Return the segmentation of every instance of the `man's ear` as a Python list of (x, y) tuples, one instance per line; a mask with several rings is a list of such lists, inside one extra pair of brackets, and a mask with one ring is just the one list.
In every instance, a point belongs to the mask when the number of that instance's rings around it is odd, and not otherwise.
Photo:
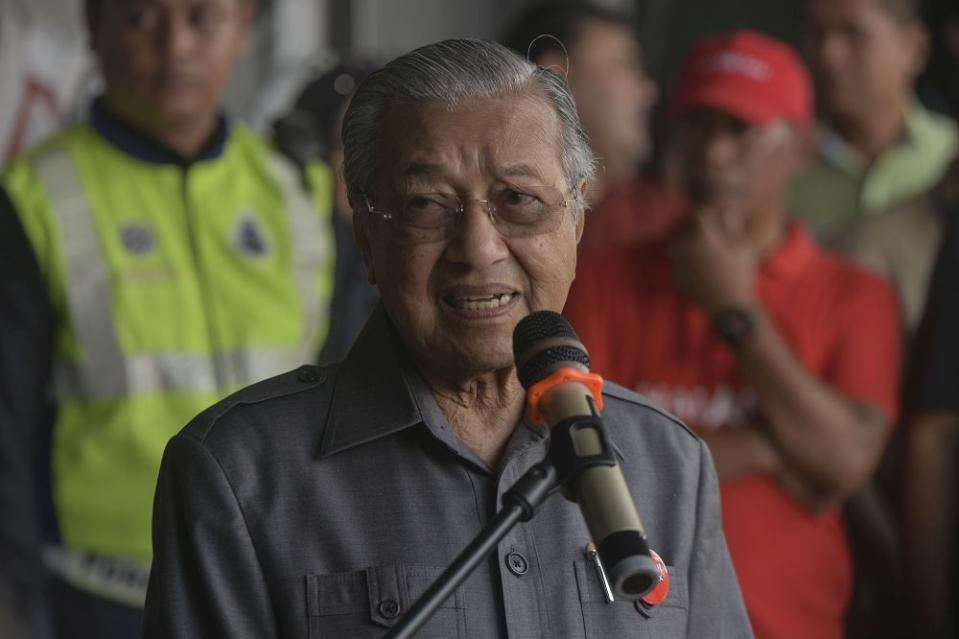
[(910, 65), (911, 79), (913, 80), (921, 74), (926, 67), (931, 53), (931, 37), (928, 29), (920, 20), (915, 20), (906, 26), (907, 31), (906, 35), (910, 56)]
[(567, 58), (559, 52), (554, 50), (550, 50), (539, 55), (532, 61), (537, 65), (545, 69), (547, 69), (568, 80), (568, 72), (569, 62)]
[(353, 230), (354, 240), (362, 258), (367, 275), (368, 282), (372, 285), (376, 285), (376, 278), (373, 264), (371, 246), (368, 225), (371, 217), (364, 207), (357, 207), (354, 201), (354, 196), (351, 192), (348, 196), (350, 205), (353, 210)]

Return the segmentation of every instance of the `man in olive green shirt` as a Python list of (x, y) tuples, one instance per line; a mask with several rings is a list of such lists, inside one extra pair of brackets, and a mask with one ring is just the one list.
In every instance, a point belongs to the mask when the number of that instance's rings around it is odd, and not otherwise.
[(810, 225), (817, 235), (828, 241), (857, 217), (881, 212), (927, 191), (940, 180), (959, 147), (956, 127), (950, 119), (928, 111), (918, 103), (912, 92), (913, 83), (926, 62), (927, 34), (918, 17), (917, 0), (810, 0), (804, 43), (816, 86), (824, 125), (816, 143), (816, 158), (809, 170), (796, 180), (790, 196), (790, 210)]

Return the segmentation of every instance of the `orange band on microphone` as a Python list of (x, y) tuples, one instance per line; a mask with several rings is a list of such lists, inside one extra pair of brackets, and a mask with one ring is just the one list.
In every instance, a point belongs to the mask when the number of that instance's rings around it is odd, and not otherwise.
[(556, 386), (563, 383), (572, 382), (583, 384), (590, 390), (598, 410), (602, 411), (603, 405), (602, 393), (603, 381), (601, 376), (595, 373), (586, 373), (570, 368), (561, 368), (542, 380), (533, 385), (528, 392), (528, 416), (531, 422), (538, 425), (545, 422), (545, 417), (540, 410), (540, 402), (544, 395)]

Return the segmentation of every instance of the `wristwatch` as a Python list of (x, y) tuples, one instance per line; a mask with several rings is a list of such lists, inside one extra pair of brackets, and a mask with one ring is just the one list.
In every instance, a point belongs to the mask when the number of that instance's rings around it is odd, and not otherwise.
[(712, 319), (714, 328), (722, 339), (733, 348), (740, 348), (755, 332), (758, 324), (756, 314), (744, 308), (738, 307), (728, 307), (717, 312)]

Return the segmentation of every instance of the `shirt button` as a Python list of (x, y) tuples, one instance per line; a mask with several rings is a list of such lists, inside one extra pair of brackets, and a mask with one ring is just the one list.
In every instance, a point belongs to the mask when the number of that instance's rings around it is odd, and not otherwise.
[(516, 576), (522, 576), (528, 572), (529, 567), (527, 559), (520, 553), (515, 551), (509, 553), (506, 557), (506, 563), (509, 570)]
[(400, 610), (400, 606), (396, 601), (387, 599), (380, 602), (377, 607), (378, 614), (387, 619), (392, 619), (398, 616)]

